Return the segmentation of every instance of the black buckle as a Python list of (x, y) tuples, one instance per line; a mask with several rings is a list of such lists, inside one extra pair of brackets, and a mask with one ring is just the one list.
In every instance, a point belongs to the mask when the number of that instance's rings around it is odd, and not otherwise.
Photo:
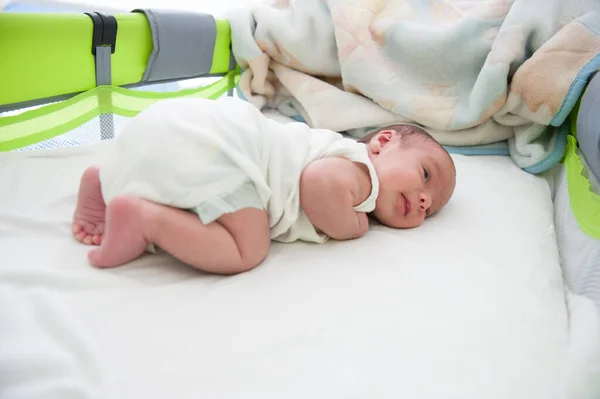
[(111, 46), (111, 54), (115, 53), (117, 32), (118, 25), (115, 17), (111, 15), (106, 15), (99, 12), (84, 13), (92, 19), (93, 25), (92, 48), (92, 54), (96, 56), (96, 48), (100, 46)]

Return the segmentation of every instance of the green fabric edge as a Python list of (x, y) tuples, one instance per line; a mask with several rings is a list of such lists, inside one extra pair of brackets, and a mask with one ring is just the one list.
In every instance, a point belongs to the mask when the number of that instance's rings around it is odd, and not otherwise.
[(600, 240), (600, 196), (595, 194), (591, 189), (590, 183), (583, 175), (583, 165), (577, 153), (577, 139), (572, 135), (568, 135), (567, 140), (567, 148), (565, 157), (563, 161), (565, 165), (568, 190), (571, 208), (574, 216), (580, 228), (585, 234), (594, 239)]
[[(17, 115), (0, 118), (0, 152), (11, 151), (44, 141), (68, 132), (104, 113), (110, 113), (126, 117), (133, 117), (141, 111), (119, 107), (111, 103), (111, 94), (116, 93), (127, 97), (148, 100), (148, 99), (158, 101), (171, 98), (196, 97), (215, 99), (234, 88), (239, 78), (239, 69), (232, 71), (216, 82), (204, 87), (188, 89), (175, 92), (148, 92), (132, 90), (114, 86), (101, 86), (82, 93), (67, 100), (28, 111)], [(97, 95), (99, 106), (90, 111), (55, 127), (33, 134), (12, 139), (2, 139), (2, 128), (11, 125), (27, 121), (53, 113), (74, 105), (79, 102)]]

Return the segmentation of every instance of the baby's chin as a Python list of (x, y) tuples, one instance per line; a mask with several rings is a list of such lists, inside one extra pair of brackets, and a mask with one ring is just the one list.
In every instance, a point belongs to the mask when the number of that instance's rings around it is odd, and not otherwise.
[(379, 211), (377, 207), (372, 213), (368, 214), (380, 224), (387, 227), (394, 229), (411, 229), (419, 227), (422, 223), (415, 224), (405, 219), (395, 220), (389, 217), (386, 217), (385, 214)]

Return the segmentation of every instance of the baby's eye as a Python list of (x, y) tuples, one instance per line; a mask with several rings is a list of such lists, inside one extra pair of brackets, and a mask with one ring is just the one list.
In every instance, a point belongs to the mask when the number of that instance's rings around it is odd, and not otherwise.
[(426, 183), (429, 179), (429, 172), (424, 168), (423, 167), (423, 172), (424, 180)]

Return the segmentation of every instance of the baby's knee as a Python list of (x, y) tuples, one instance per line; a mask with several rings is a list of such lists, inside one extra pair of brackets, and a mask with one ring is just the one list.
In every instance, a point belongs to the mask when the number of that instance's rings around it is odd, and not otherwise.
[(240, 255), (241, 261), (239, 267), (239, 273), (248, 271), (260, 265), (266, 258), (270, 249), (270, 237), (269, 239), (256, 241), (249, 243), (237, 243), (240, 250)]

